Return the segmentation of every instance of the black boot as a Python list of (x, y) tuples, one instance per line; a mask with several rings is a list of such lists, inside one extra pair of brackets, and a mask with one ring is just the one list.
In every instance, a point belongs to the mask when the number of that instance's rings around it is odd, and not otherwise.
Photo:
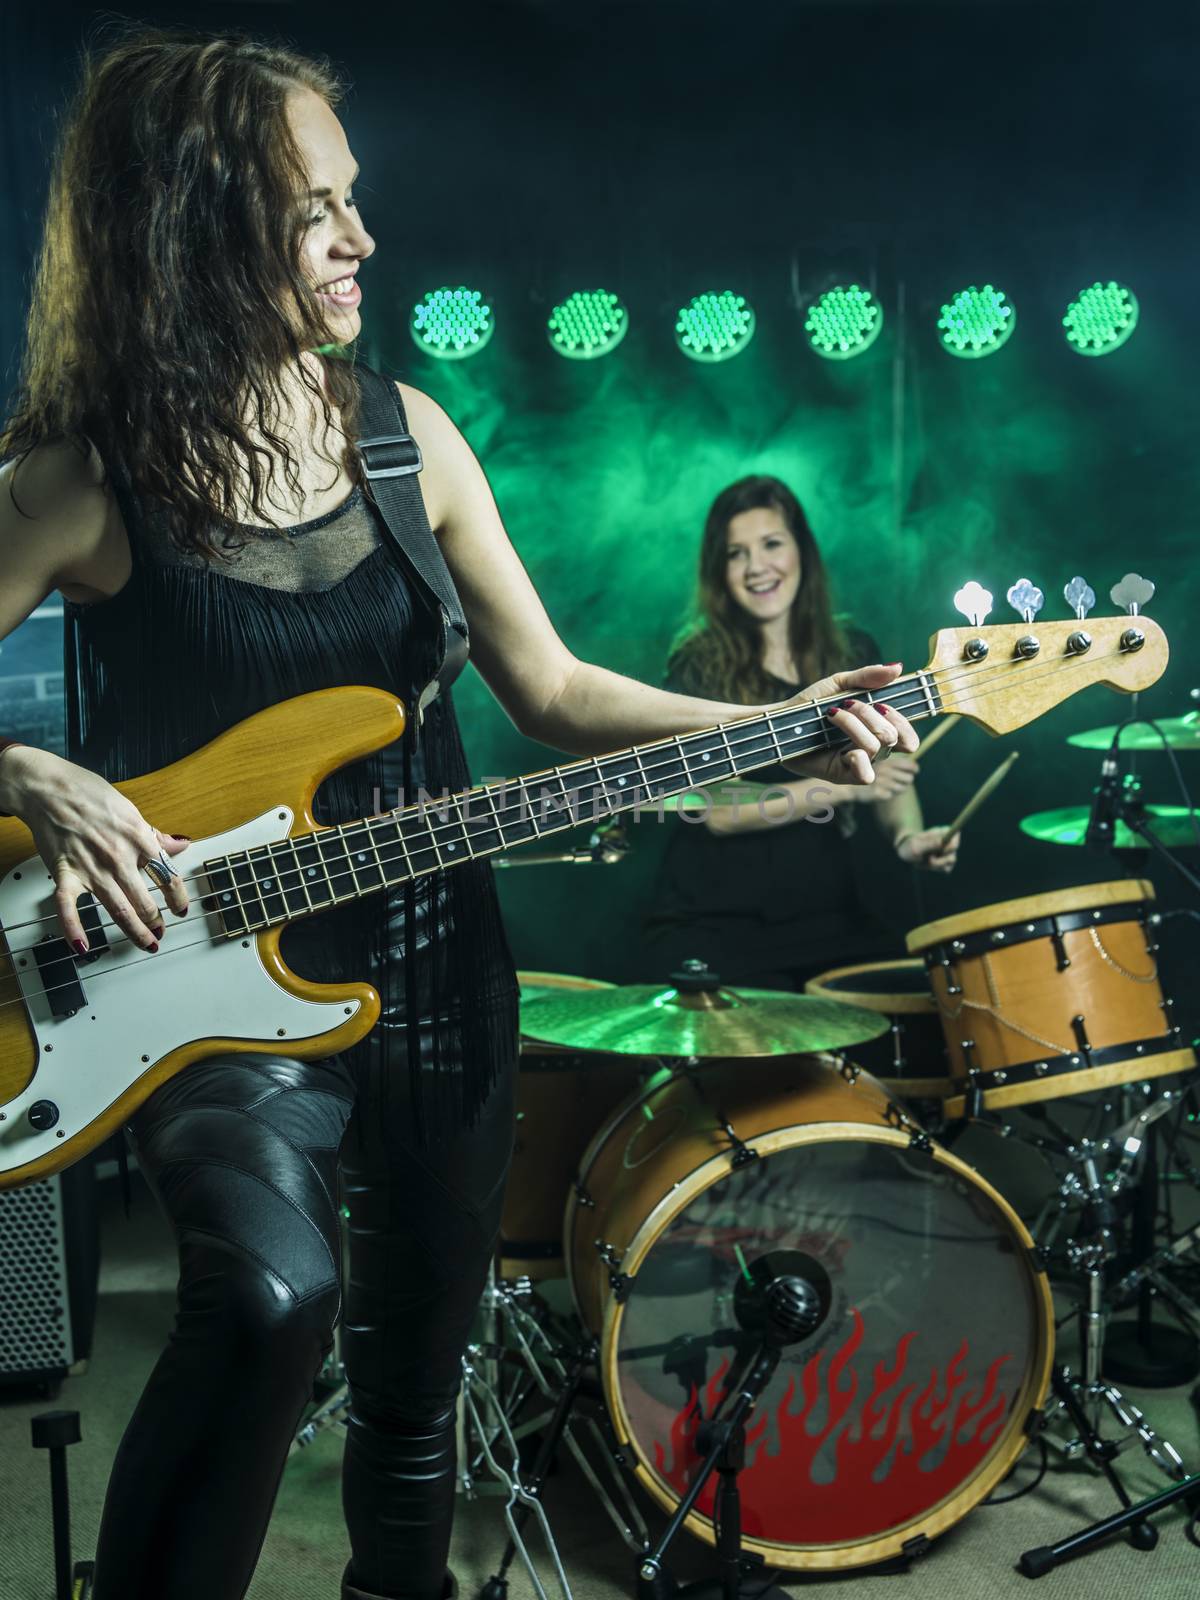
[[(383, 1598), (355, 1587), (351, 1581), (351, 1566), (347, 1565), (342, 1579), (341, 1600), (383, 1600)], [(453, 1573), (448, 1569), (444, 1578), (441, 1600), (458, 1600), (459, 1588), (457, 1580)]]

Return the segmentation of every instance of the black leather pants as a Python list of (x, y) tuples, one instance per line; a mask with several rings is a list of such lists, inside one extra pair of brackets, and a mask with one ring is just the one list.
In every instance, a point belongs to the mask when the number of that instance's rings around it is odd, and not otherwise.
[[(97, 1559), (96, 1600), (241, 1600), (252, 1577), (292, 1436), (332, 1337), (340, 1296), (336, 1165), (341, 1154), (351, 1245), (343, 1350), (353, 1401), (344, 1465), (343, 1502), (352, 1547), (352, 1581), (362, 1591), (407, 1600), (436, 1600), (442, 1593), (454, 1499), (455, 1413), (461, 1353), (486, 1278), (512, 1145), (512, 1083), (495, 1088), (477, 1125), (423, 1149), (416, 1140), (408, 1092), (404, 1028), (379, 1025), (352, 1069), (339, 1059), (308, 1064), (276, 1056), (219, 1056), (191, 1066), (151, 1096), (132, 1124), (139, 1162), (177, 1232), (181, 1265), (177, 1322), (120, 1446), (106, 1500)], [(376, 1074), (391, 1070), (386, 1095)]]

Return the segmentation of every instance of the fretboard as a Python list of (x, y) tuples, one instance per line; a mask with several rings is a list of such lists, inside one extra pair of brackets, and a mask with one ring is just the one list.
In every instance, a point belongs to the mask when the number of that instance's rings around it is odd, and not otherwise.
[[(416, 804), (206, 862), (205, 872), (228, 936), (244, 935), (392, 887), (424, 875), (497, 854), (533, 840), (629, 811), (655, 812), (667, 799), (818, 751), (845, 748), (849, 742), (826, 716), (836, 699), (793, 706), (557, 767), (499, 784), (483, 785), (455, 794), (419, 798)], [(934, 716), (942, 706), (930, 673), (919, 672), (859, 698), (896, 705), (911, 721)]]

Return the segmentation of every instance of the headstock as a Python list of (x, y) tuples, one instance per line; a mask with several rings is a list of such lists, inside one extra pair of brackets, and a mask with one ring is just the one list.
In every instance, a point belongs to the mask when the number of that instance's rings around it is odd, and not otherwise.
[(1086, 611), (1096, 598), (1082, 578), (1071, 579), (1063, 594), (1075, 616), (1065, 621), (1039, 621), (1042, 593), (1026, 579), (1019, 579), (1008, 592), (1009, 602), (1022, 618), (1018, 623), (984, 626), (993, 596), (976, 584), (968, 584), (955, 595), (955, 602), (972, 623), (969, 627), (942, 630), (933, 636), (927, 671), (940, 698), (941, 711), (966, 716), (993, 734), (1011, 733), (1084, 688), (1098, 682), (1124, 692), (1144, 691), (1163, 674), (1169, 655), (1167, 639), (1159, 625), (1141, 613), (1140, 606), (1154, 594), (1153, 585), (1131, 573), (1111, 591), (1114, 602), (1128, 606), (1125, 615), (1089, 618)]

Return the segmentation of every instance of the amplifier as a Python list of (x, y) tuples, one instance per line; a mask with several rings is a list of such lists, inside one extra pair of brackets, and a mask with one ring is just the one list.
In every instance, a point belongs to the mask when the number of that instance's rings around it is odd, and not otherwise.
[(95, 1314), (98, 1267), (98, 1223), (93, 1160), (87, 1160), (59, 1175), (0, 1193), (0, 1385), (42, 1385), (51, 1390), (71, 1371), (80, 1369), (90, 1355)]

